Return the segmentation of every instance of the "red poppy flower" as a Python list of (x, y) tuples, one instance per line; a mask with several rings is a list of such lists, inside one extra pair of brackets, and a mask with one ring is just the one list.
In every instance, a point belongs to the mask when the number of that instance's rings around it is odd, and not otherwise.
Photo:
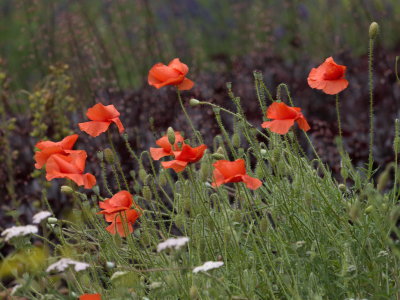
[(120, 133), (124, 132), (124, 127), (121, 122), (119, 118), (120, 114), (114, 106), (115, 105), (109, 105), (105, 106), (101, 103), (97, 103), (91, 108), (89, 108), (86, 115), (91, 121), (87, 122), (79, 123), (79, 127), (80, 129), (93, 137), (95, 137), (106, 131), (109, 127), (111, 123), (115, 123), (117, 126)]
[(261, 126), (264, 128), (269, 128), (273, 132), (280, 134), (286, 134), (296, 121), (300, 128), (305, 131), (307, 131), (311, 128), (301, 112), (301, 108), (295, 107), (288, 107), (285, 103), (279, 102), (273, 102), (269, 107), (267, 111), (267, 119), (275, 119), (272, 121), (263, 122)]
[(49, 181), (55, 178), (67, 178), (74, 181), (77, 185), (82, 186), (88, 189), (92, 188), (96, 183), (96, 179), (93, 175), (89, 173), (83, 174), (85, 166), (87, 155), (86, 151), (82, 150), (64, 150), (68, 155), (56, 154), (51, 155), (47, 161), (46, 166), (46, 179)]
[(66, 154), (64, 150), (71, 150), (73, 147), (79, 135), (75, 134), (66, 137), (62, 140), (58, 142), (46, 141), (40, 141), (34, 146), (40, 150), (35, 152), (34, 158), (36, 162), (35, 166), (37, 169), (41, 169), (51, 155), (56, 154)]
[(130, 209), (133, 203), (133, 196), (127, 191), (124, 190), (117, 193), (111, 198), (106, 199), (103, 201), (99, 203), (100, 208), (104, 210), (98, 213), (99, 214), (109, 214), (118, 212)]
[(175, 142), (173, 146), (169, 143), (168, 136), (166, 135), (156, 141), (156, 144), (162, 148), (155, 148), (151, 147), (150, 149), (150, 153), (152, 157), (154, 160), (158, 160), (163, 157), (173, 155), (173, 151), (178, 151), (178, 147), (179, 143), (183, 143), (184, 140), (180, 133), (180, 132), (175, 131)]
[(262, 184), (260, 180), (252, 177), (246, 174), (245, 163), (244, 159), (238, 159), (232, 162), (225, 160), (220, 160), (214, 163), (213, 165), (215, 168), (213, 173), (214, 181), (211, 186), (217, 187), (223, 184), (231, 182), (244, 182), (249, 189), (255, 190), (259, 188)]
[(337, 94), (347, 88), (349, 82), (344, 78), (346, 69), (346, 66), (336, 64), (332, 57), (328, 57), (318, 68), (313, 68), (310, 72), (308, 79), (308, 83), (311, 88), (322, 90), (327, 94), (333, 95)]
[(179, 58), (175, 58), (167, 65), (160, 63), (155, 64), (150, 70), (148, 76), (148, 83), (158, 89), (167, 85), (172, 85), (177, 86), (179, 90), (189, 90), (194, 86), (194, 82), (189, 79), (185, 77), (189, 69), (187, 65), (181, 62), (180, 62)]
[(174, 151), (175, 159), (175, 160), (160, 163), (162, 164), (162, 165), (165, 169), (172, 168), (176, 173), (180, 172), (184, 170), (188, 163), (193, 163), (198, 161), (203, 157), (204, 153), (207, 148), (207, 146), (203, 144), (197, 147), (193, 148), (186, 144), (183, 146), (181, 151)]
[(79, 300), (101, 300), (101, 295), (99, 294), (84, 294), (79, 297)]
[(109, 214), (105, 214), (105, 218), (107, 222), (111, 222), (111, 223), (107, 228), (106, 226), (106, 230), (112, 234), (114, 234), (118, 233), (121, 237), (125, 237), (126, 235), (124, 227), (126, 226), (130, 234), (134, 231), (133, 226), (137, 219), (141, 216), (140, 212), (134, 209), (129, 209), (131, 210), (125, 210), (117, 213)]

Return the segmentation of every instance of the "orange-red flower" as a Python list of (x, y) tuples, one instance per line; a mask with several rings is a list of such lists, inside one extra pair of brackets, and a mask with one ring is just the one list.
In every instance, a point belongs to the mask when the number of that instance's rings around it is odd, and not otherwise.
[(108, 105), (104, 106), (103, 104), (99, 103), (90, 108), (87, 111), (87, 116), (91, 121), (87, 122), (79, 123), (79, 127), (80, 129), (93, 137), (95, 137), (106, 131), (109, 127), (111, 123), (115, 123), (117, 126), (120, 133), (124, 132), (124, 127), (121, 122), (119, 118), (120, 114), (116, 108), (112, 105)]
[(172, 85), (177, 86), (179, 90), (189, 90), (194, 86), (194, 82), (189, 79), (185, 77), (189, 69), (187, 65), (181, 62), (180, 62), (179, 58), (175, 58), (167, 65), (160, 63), (155, 64), (150, 70), (148, 76), (148, 83), (158, 89), (167, 85)]
[(158, 160), (162, 158), (163, 157), (173, 155), (173, 151), (178, 151), (179, 143), (181, 143), (182, 144), (184, 140), (180, 133), (181, 132), (175, 131), (175, 142), (173, 146), (169, 143), (168, 136), (166, 135), (156, 141), (156, 144), (162, 148), (155, 148), (151, 147), (150, 149), (150, 153), (152, 157), (154, 160)]
[(87, 155), (86, 151), (82, 150), (64, 150), (68, 155), (58, 154), (54, 154), (49, 157), (46, 164), (46, 179), (49, 181), (55, 178), (67, 178), (74, 181), (77, 185), (82, 186), (88, 189), (92, 188), (96, 183), (96, 179), (93, 175), (89, 173), (83, 174), (85, 166)]
[(190, 146), (186, 144), (184, 144), (181, 151), (174, 151), (175, 159), (175, 160), (160, 163), (162, 164), (162, 166), (166, 169), (171, 168), (176, 171), (174, 172), (179, 172), (183, 171), (188, 164), (189, 163), (193, 163), (198, 161), (203, 157), (204, 153), (207, 148), (207, 146), (203, 144), (197, 147), (193, 148)]
[(311, 88), (322, 90), (327, 94), (333, 95), (337, 94), (347, 88), (349, 82), (344, 78), (345, 76), (346, 66), (336, 64), (332, 57), (328, 57), (318, 68), (313, 68), (310, 72), (308, 79), (308, 83)]
[(133, 203), (133, 196), (127, 191), (124, 190), (117, 193), (111, 198), (106, 199), (103, 201), (99, 203), (100, 208), (104, 210), (98, 213), (99, 214), (111, 214), (122, 211), (130, 209)]
[(134, 231), (133, 226), (137, 219), (141, 216), (141, 212), (137, 210), (133, 209), (128, 209), (130, 210), (125, 210), (117, 213), (109, 214), (105, 214), (105, 218), (107, 222), (111, 222), (111, 223), (107, 228), (106, 226), (106, 230), (112, 234), (114, 234), (118, 233), (121, 237), (125, 237), (126, 233), (124, 229), (125, 225), (130, 234)]
[(286, 134), (296, 121), (300, 128), (305, 131), (307, 131), (311, 128), (301, 112), (301, 108), (295, 107), (288, 107), (285, 103), (279, 102), (273, 102), (269, 107), (267, 111), (267, 119), (274, 119), (271, 121), (263, 122), (261, 126), (264, 128), (269, 128), (273, 132), (280, 134)]
[(35, 152), (34, 158), (36, 162), (35, 166), (37, 169), (41, 169), (47, 161), (50, 156), (54, 154), (66, 154), (64, 150), (71, 150), (75, 143), (79, 135), (75, 134), (66, 137), (62, 140), (58, 142), (46, 141), (40, 141), (34, 146), (40, 150)]
[(101, 300), (101, 295), (99, 294), (84, 294), (79, 297), (79, 300)]
[(260, 180), (252, 177), (246, 174), (245, 163), (244, 159), (238, 159), (232, 162), (225, 160), (219, 160), (212, 165), (215, 167), (213, 174), (214, 181), (211, 186), (217, 187), (223, 184), (231, 182), (244, 182), (249, 189), (255, 190), (259, 188), (262, 184)]

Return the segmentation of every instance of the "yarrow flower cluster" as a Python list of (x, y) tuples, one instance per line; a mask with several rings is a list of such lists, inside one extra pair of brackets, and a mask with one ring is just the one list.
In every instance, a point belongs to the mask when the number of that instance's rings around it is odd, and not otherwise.
[(60, 272), (62, 272), (66, 270), (69, 266), (73, 266), (75, 271), (78, 272), (87, 269), (90, 265), (86, 263), (72, 260), (72, 259), (67, 258), (63, 258), (61, 259), (55, 263), (51, 264), (45, 271), (49, 273), (53, 271)]
[(5, 238), (5, 241), (9, 241), (10, 239), (15, 237), (28, 235), (30, 234), (34, 234), (38, 233), (38, 227), (34, 225), (27, 225), (25, 226), (14, 226), (7, 229), (2, 232), (1, 235), (2, 236)]
[(196, 267), (193, 269), (193, 273), (204, 272), (214, 269), (219, 268), (224, 265), (224, 262), (219, 262), (221, 261), (216, 262), (212, 261), (208, 261), (203, 264), (203, 265)]
[(158, 244), (157, 248), (157, 252), (160, 252), (166, 249), (171, 248), (177, 250), (179, 249), (189, 242), (189, 238), (187, 237), (180, 237), (176, 238), (170, 238), (165, 241)]
[(48, 211), (42, 211), (37, 213), (33, 216), (33, 220), (32, 223), (35, 224), (40, 224), (41, 222), (42, 221), (46, 219), (52, 215), (52, 213)]

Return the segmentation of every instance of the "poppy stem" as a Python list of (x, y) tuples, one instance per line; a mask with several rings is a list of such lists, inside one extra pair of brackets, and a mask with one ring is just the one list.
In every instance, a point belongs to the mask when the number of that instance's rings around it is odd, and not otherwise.
[[(112, 166), (113, 170), (115, 169), (115, 176), (120, 190), (121, 190), (120, 185), (118, 178), (118, 173), (116, 169), (118, 169), (124, 182), (124, 184), (128, 192), (130, 192), (129, 187), (129, 185), (125, 176), (118, 156), (115, 149), (110, 132), (110, 131), (107, 132), (108, 136), (109, 143), (110, 145), (113, 153), (114, 159), (115, 157), (115, 162)], [(116, 164), (117, 168), (115, 168), (114, 164), (115, 166)]]
[(374, 121), (373, 100), (373, 55), (374, 39), (370, 37), (369, 42), (369, 53), (368, 60), (369, 82), (369, 87), (370, 105), (369, 109), (370, 113), (370, 135), (369, 148), (368, 169), (367, 177), (368, 181), (372, 176), (373, 168), (373, 153), (374, 131)]
[(342, 129), (341, 124), (340, 109), (339, 94), (336, 94), (336, 98), (335, 96), (336, 102), (336, 107), (337, 121), (338, 125), (339, 141), (339, 150), (341, 153), (339, 154), (342, 154), (343, 150), (343, 144)]
[(187, 120), (194, 133), (200, 144), (203, 144), (203, 141), (201, 136), (196, 130), (184, 106), (182, 98), (180, 92), (180, 91), (177, 87), (177, 97), (178, 95), (179, 102)]

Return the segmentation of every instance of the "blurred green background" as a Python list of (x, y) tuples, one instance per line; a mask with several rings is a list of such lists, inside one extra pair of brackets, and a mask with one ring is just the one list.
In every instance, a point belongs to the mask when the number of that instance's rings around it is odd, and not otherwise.
[(79, 82), (78, 87), (81, 95), (112, 87), (122, 89), (138, 87), (145, 81), (148, 70), (156, 61), (167, 62), (175, 57), (179, 57), (191, 66), (194, 70), (217, 71), (219, 66), (213, 62), (213, 58), (222, 58), (231, 62), (235, 57), (266, 51), (276, 54), (286, 60), (296, 62), (314, 57), (317, 61), (332, 55), (347, 51), (357, 57), (366, 53), (368, 34), (367, 29), (371, 21), (377, 21), (381, 27), (380, 45), (387, 49), (399, 49), (400, 5), (399, 0), (306, 0), (302, 1), (262, 0), (178, 0), (151, 1), (147, 0), (39, 0), (35, 1), (15, 0), (1, 0), (0, 5), (0, 56), (5, 59), (15, 87), (28, 89), (48, 72), (48, 65), (62, 62), (70, 65), (73, 76)]

